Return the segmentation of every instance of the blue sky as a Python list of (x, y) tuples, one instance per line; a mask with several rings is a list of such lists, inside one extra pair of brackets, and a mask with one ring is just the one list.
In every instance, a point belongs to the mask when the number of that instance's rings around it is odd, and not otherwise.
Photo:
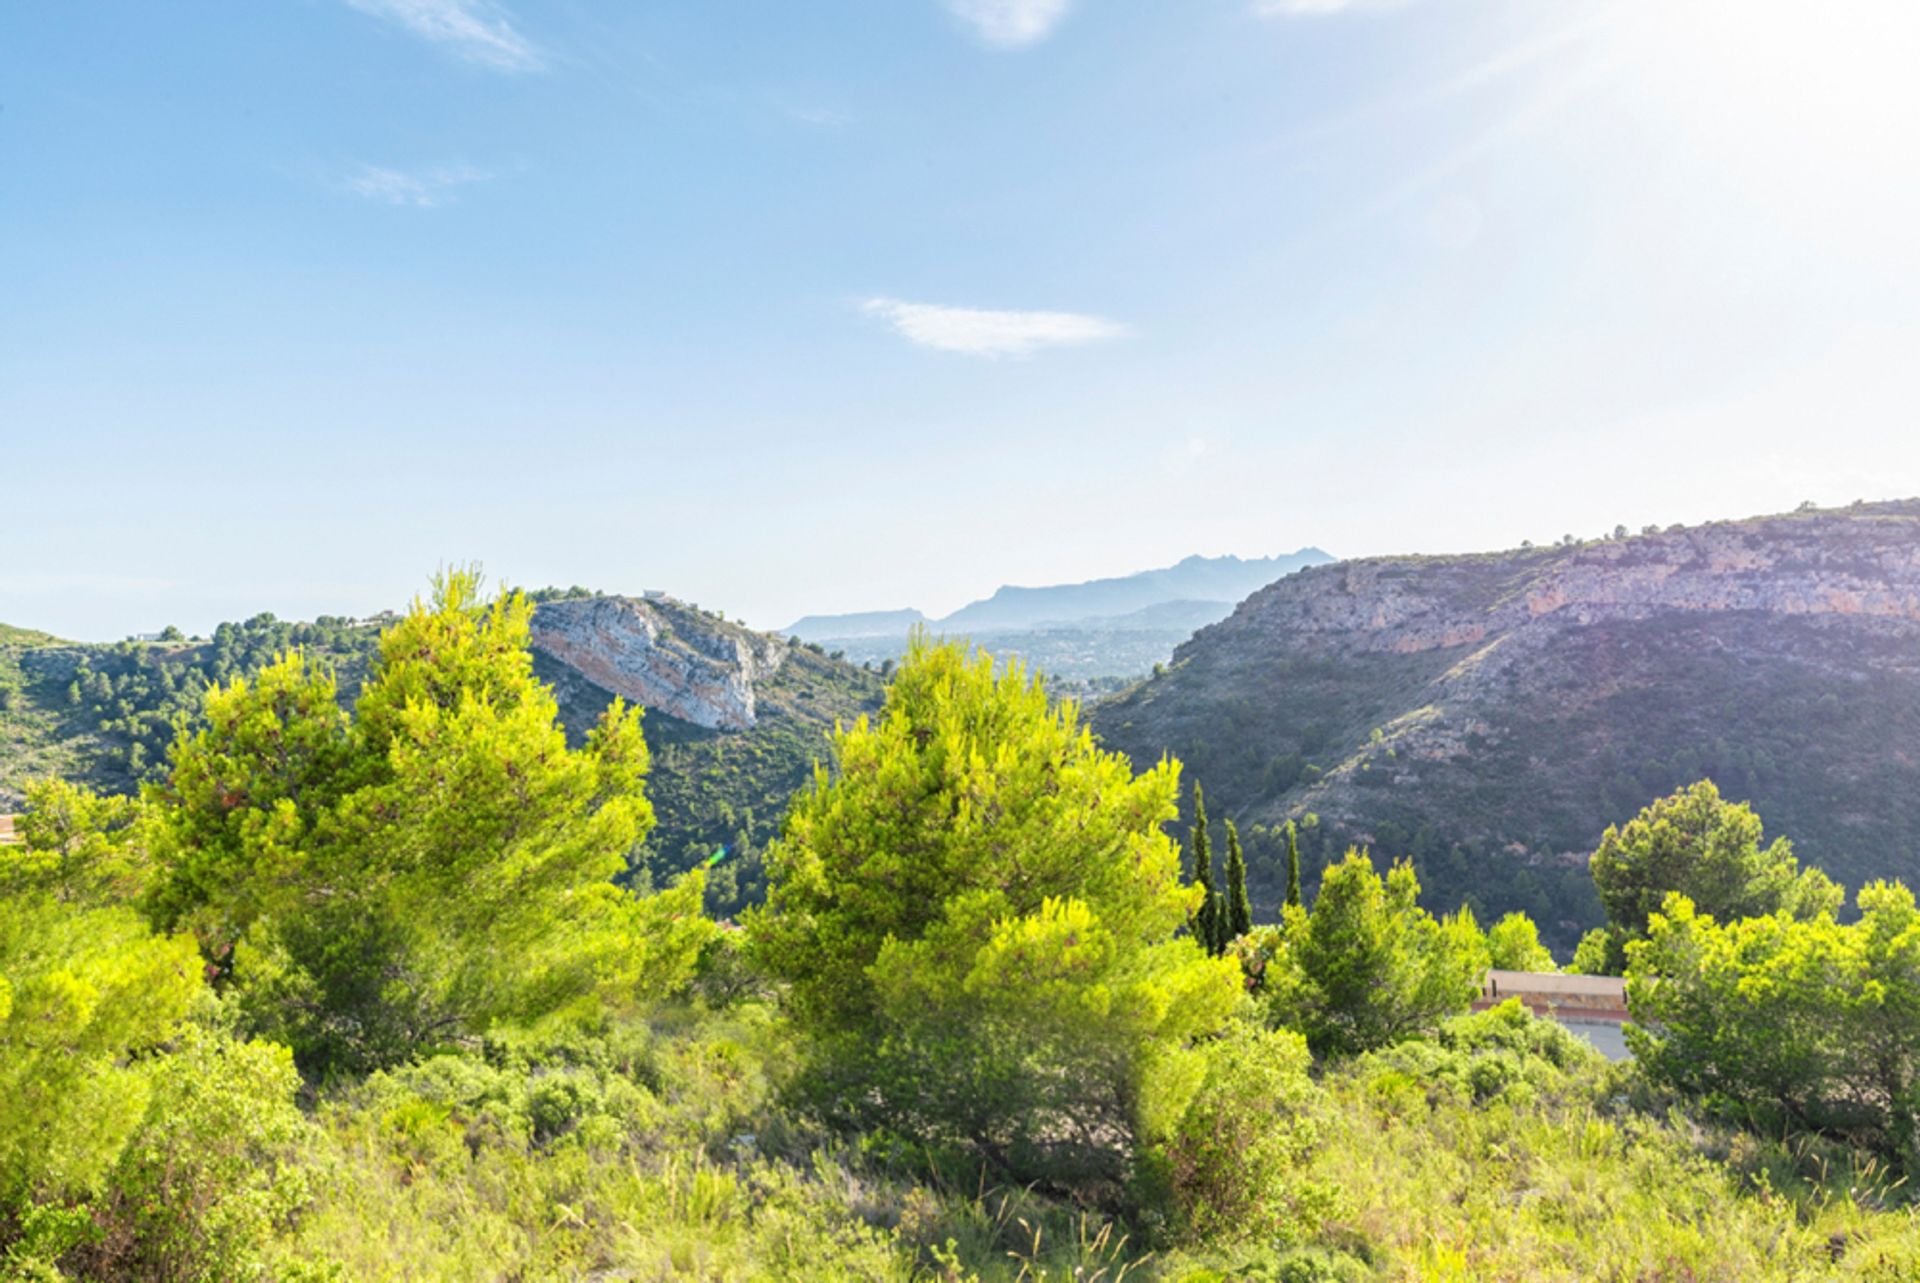
[(1920, 492), (1919, 7), (1902, 0), (1590, 0), (654, 0), (267, 0), (227, 3), (9, 4), (0, 24), (0, 619), (90, 639), (247, 615), (364, 612), (410, 597), (439, 563), (477, 559), (508, 581), (665, 589), (768, 627), (808, 612), (915, 605), (937, 615), (1008, 582), (1039, 583), (1129, 572), (1198, 552), (1261, 555), (1315, 543), (1342, 555), (1491, 548), (1609, 529)]

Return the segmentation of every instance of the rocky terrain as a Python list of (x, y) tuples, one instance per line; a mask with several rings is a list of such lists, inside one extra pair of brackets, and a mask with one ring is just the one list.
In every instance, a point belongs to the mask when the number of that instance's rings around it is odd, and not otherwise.
[(536, 673), (554, 687), (570, 737), (582, 737), (614, 696), (646, 707), (645, 734), (654, 760), (647, 790), (658, 819), (646, 853), (647, 872), (656, 882), (703, 861), (724, 846), (729, 856), (709, 873), (709, 905), (715, 912), (727, 913), (758, 898), (764, 885), (760, 853), (777, 832), (789, 800), (828, 753), (827, 737), (835, 724), (878, 709), (885, 689), (879, 674), (827, 655), (822, 648), (751, 630), (671, 598), (592, 597), (545, 603), (535, 613), (532, 641)]
[(1170, 670), (1095, 709), (1098, 733), (1142, 761), (1173, 751), (1207, 787), (1213, 807), (1253, 826), (1316, 814), (1323, 858), (1351, 839), (1415, 858), (1437, 899), (1465, 893), (1489, 909), (1524, 906), (1566, 938), (1593, 915), (1583, 862), (1604, 829), (1658, 794), (1705, 775), (1755, 804), (1768, 824), (1844, 881), (1920, 870), (1920, 501), (1729, 522), (1597, 542), (1477, 556), (1377, 558), (1308, 569), (1265, 588), (1178, 649)]
[(781, 639), (735, 626), (666, 598), (644, 599), (604, 596), (547, 602), (537, 608), (532, 627), (532, 648), (608, 692), (706, 729), (743, 731), (756, 725), (756, 686), (777, 673), (790, 647)]

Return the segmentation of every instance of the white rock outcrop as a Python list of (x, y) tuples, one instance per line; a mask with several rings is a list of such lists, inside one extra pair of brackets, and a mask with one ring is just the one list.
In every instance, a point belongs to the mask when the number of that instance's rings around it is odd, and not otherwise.
[(741, 731), (756, 725), (756, 683), (776, 671), (786, 656), (786, 646), (777, 638), (747, 630), (668, 599), (654, 601), (620, 597), (594, 597), (544, 603), (534, 612), (532, 648), (569, 667), (594, 684), (631, 702), (709, 729)]

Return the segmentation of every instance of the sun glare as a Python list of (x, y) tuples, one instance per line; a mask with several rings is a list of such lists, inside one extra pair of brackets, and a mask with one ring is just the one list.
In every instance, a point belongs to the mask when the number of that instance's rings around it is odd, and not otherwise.
[(1615, 52), (1625, 71), (1673, 128), (1708, 135), (1701, 140), (1752, 155), (1825, 167), (1872, 161), (1885, 171), (1910, 171), (1920, 128), (1920, 6), (1905, 0), (1849, 0), (1813, 5), (1776, 0), (1694, 0), (1682, 3), (1632, 6), (1630, 18), (1614, 28)]

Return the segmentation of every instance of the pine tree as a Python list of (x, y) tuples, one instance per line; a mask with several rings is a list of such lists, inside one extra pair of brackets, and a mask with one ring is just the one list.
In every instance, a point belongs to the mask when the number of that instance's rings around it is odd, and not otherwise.
[(1291, 907), (1303, 906), (1301, 866), (1297, 835), (1297, 828), (1294, 822), (1289, 821), (1285, 828), (1288, 876), (1285, 904)]
[(1203, 897), (1192, 923), (1195, 939), (1210, 954), (1219, 954), (1219, 921), (1221, 900), (1214, 886), (1208, 822), (1202, 789), (1195, 783), (1195, 814), (1191, 838), (1195, 882), (1202, 889)]
[(1225, 929), (1221, 942), (1223, 952), (1226, 945), (1248, 933), (1252, 926), (1252, 911), (1246, 883), (1247, 868), (1235, 824), (1230, 819), (1225, 822), (1228, 852), (1226, 864)]
[(1119, 1181), (1162, 1123), (1157, 1082), (1191, 1094), (1200, 1081), (1178, 1076), (1199, 1065), (1242, 1001), (1239, 965), (1167, 944), (1188, 920), (1195, 890), (1182, 876), (1180, 848), (1163, 826), (1176, 817), (1179, 769), (1169, 760), (1136, 775), (1124, 756), (1098, 749), (1071, 713), (1021, 670), (922, 636), (911, 641), (878, 716), (840, 727), (831, 738), (833, 767), (797, 798), (765, 860), (770, 884), (766, 905), (750, 914), (745, 940), (753, 958), (787, 986), (788, 1011), (803, 1041), (800, 1085), (831, 1095), (835, 1115), (947, 1150), (963, 1136), (998, 1177), (1013, 1182)]

